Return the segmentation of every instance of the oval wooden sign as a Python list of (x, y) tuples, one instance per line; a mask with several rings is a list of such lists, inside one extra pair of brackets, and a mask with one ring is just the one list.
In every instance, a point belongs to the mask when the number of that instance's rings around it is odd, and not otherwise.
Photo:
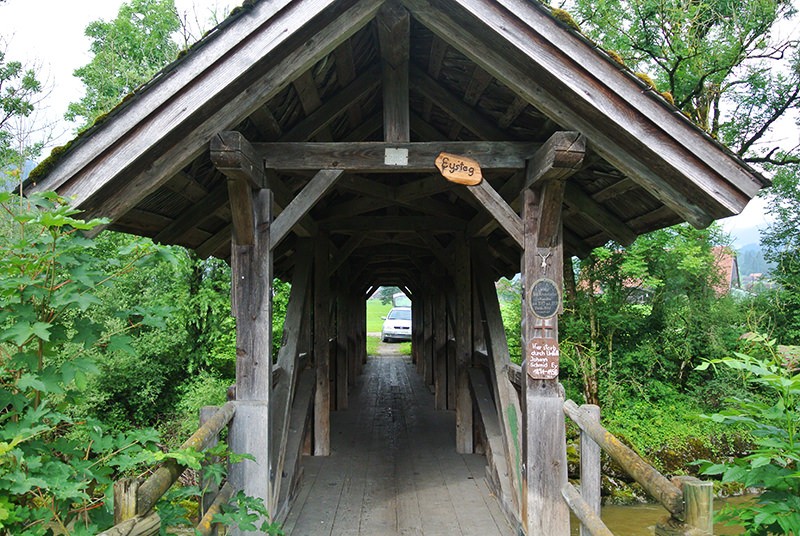
[(482, 179), (482, 174), (479, 163), (475, 160), (468, 157), (442, 152), (435, 159), (435, 164), (444, 178), (454, 183), (472, 186), (479, 184)]

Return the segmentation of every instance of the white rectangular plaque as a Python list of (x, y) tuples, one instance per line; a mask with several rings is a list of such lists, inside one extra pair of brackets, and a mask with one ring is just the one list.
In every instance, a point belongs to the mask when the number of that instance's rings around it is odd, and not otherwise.
[(408, 148), (385, 148), (385, 157), (384, 161), (385, 165), (390, 166), (408, 166)]

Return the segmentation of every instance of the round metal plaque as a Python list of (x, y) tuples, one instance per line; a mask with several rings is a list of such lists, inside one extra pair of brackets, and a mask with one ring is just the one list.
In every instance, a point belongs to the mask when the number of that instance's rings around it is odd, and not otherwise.
[(561, 297), (559, 289), (554, 281), (545, 277), (534, 282), (530, 291), (529, 302), (531, 310), (536, 317), (545, 319), (554, 317), (558, 312), (561, 302)]

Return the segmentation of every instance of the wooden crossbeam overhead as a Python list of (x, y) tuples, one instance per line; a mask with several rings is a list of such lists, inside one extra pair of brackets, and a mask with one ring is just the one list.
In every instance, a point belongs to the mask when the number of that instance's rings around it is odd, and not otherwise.
[[(447, 43), (440, 39), (434, 39), (431, 48), (427, 68), (427, 72), (434, 80), (438, 78), (440, 74), (448, 47)], [(426, 99), (423, 108), (422, 117), (426, 122), (430, 120), (433, 106), (432, 100)]]
[(482, 180), (479, 184), (471, 186), (467, 186), (466, 189), (500, 225), (516, 243), (521, 248), (523, 244), (523, 237), (522, 222), (518, 214), (511, 208), (497, 191), (486, 180)]
[[(312, 70), (309, 69), (300, 74), (292, 83), (294, 87), (306, 116), (310, 116), (315, 111), (322, 107), (322, 103), (315, 80), (314, 81)], [(323, 126), (317, 133), (317, 138), (321, 141), (333, 141), (333, 136), (330, 130), (327, 126)]]
[(281, 138), (283, 132), (281, 126), (265, 104), (256, 108), (254, 112), (250, 116), (251, 121), (263, 139), (270, 141), (277, 140)]
[(442, 85), (420, 69), (412, 65), (409, 69), (413, 88), (432, 101), (454, 119), (477, 136), (485, 140), (504, 140), (513, 139), (509, 133), (497, 127), (494, 123), (478, 114), (475, 109), (464, 102), (461, 98), (442, 86)]
[(327, 224), (331, 232), (353, 233), (357, 232), (374, 231), (393, 232), (402, 233), (422, 231), (441, 232), (454, 232), (462, 230), (466, 227), (466, 221), (448, 216), (435, 217), (419, 216), (379, 216), (377, 217), (361, 217), (343, 218)]
[(342, 170), (330, 170), (324, 169), (318, 172), (275, 220), (272, 225), (270, 232), (271, 245), (273, 249), (283, 240), (298, 221), (308, 213), (311, 209), (333, 186), (342, 174)]
[(637, 237), (636, 233), (625, 224), (586, 194), (577, 186), (567, 182), (565, 196), (565, 203), (581, 213), (584, 216), (591, 220), (608, 233), (611, 238), (617, 242), (626, 246), (631, 244)]
[(161, 230), (153, 239), (155, 242), (164, 243), (172, 243), (193, 227), (213, 213), (221, 206), (228, 202), (228, 186), (226, 181), (220, 180), (215, 188), (201, 201), (195, 204), (170, 224)]
[(308, 140), (315, 136), (325, 129), (338, 117), (356, 103), (362, 98), (377, 88), (380, 83), (380, 73), (377, 67), (369, 70), (344, 87), (337, 93), (315, 109), (290, 130), (280, 137), (280, 141), (291, 142)]
[[(498, 194), (506, 201), (514, 212), (518, 212), (520, 204), (519, 193), (522, 189), (524, 178), (524, 170), (514, 174), (502, 184), (498, 190)], [(480, 237), (488, 236), (499, 224), (493, 216), (485, 211), (480, 211), (470, 222), (468, 230), (470, 235)]]
[[(301, 170), (338, 169), (361, 172), (436, 172), (434, 163), (436, 156), (443, 151), (470, 157), (480, 162), (483, 169), (511, 170), (525, 168), (524, 161), (533, 155), (540, 144), (525, 142), (447, 142), (392, 143), (374, 142), (348, 143), (253, 143), (257, 153), (263, 157), (268, 167), (283, 170)], [(391, 157), (407, 150), (407, 164), (387, 162), (387, 148)]]
[[(352, 44), (351, 40), (347, 40), (338, 47), (334, 52), (337, 77), (341, 86), (346, 86), (356, 78), (356, 72)], [(359, 106), (347, 106), (347, 112), (351, 128), (355, 128), (362, 123), (362, 114)]]

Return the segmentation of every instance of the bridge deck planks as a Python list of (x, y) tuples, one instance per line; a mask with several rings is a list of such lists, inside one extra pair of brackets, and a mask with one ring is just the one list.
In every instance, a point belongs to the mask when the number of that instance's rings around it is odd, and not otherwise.
[(478, 455), (460, 455), (455, 452), (455, 416), (453, 411), (434, 411), (433, 396), (421, 381), (409, 359), (391, 356), (371, 358), (354, 388), (350, 409), (332, 413), (331, 444), (332, 451), (329, 457), (304, 457), (305, 477), (296, 502), (285, 524), (287, 534), (297, 536), (427, 535), (432, 536), (511, 536), (513, 532), (484, 481), (485, 457)]

